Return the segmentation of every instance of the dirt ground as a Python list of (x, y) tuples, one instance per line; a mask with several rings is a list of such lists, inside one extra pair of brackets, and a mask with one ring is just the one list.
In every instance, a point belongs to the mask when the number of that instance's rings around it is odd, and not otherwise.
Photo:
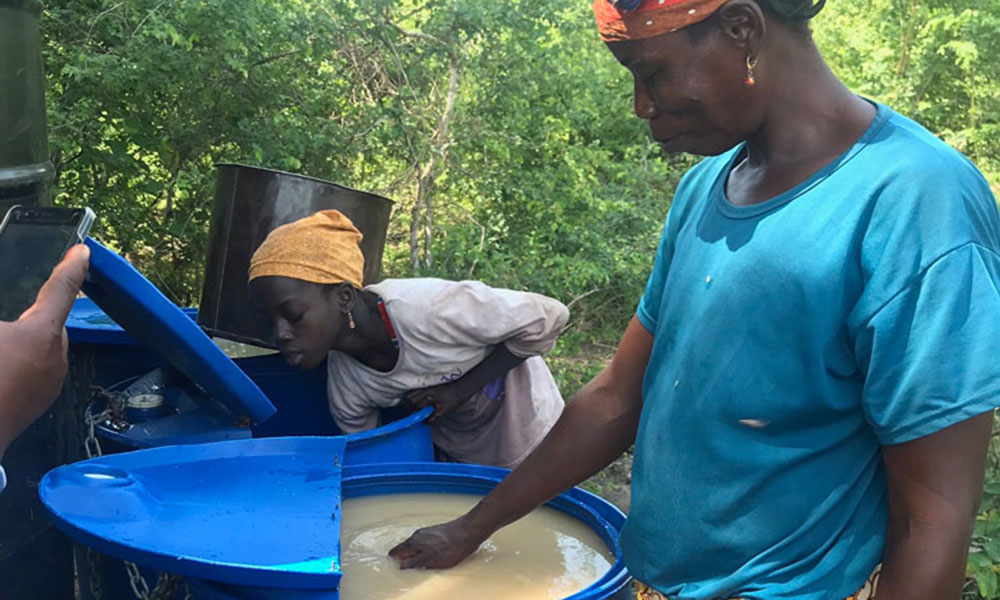
[(629, 451), (602, 471), (584, 482), (581, 487), (606, 499), (614, 504), (621, 510), (627, 514), (630, 506), (630, 483), (632, 459), (632, 455)]
[[(611, 359), (616, 348), (611, 345), (589, 342), (581, 344), (576, 352), (548, 356), (546, 360), (565, 398), (569, 398), (596, 375)], [(629, 451), (599, 473), (582, 483), (580, 487), (607, 499), (627, 514), (630, 506), (630, 483), (632, 455)]]

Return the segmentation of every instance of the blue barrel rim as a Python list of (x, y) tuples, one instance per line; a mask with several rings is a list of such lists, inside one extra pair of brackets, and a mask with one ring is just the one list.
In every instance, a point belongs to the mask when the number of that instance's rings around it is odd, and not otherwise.
[[(434, 409), (432, 406), (427, 406), (405, 417), (377, 427), (365, 431), (348, 434), (344, 434), (335, 437), (344, 437), (351, 446), (362, 446), (380, 441), (384, 438), (425, 421), (430, 417)], [(393, 463), (378, 463), (381, 464), (395, 464)]]
[[(134, 437), (127, 434), (130, 429), (117, 431), (103, 423), (97, 423), (94, 428), (96, 436), (102, 440), (108, 441), (135, 450), (142, 450), (161, 447), (183, 445), (252, 440), (251, 428), (249, 424), (245, 425), (238, 424), (234, 416), (232, 426), (226, 430), (232, 437), (217, 439), (193, 439), (182, 443), (173, 439), (169, 442), (157, 444), (157, 440)], [(107, 391), (120, 391), (144, 375), (140, 374), (125, 379), (108, 386)], [(85, 420), (93, 418), (99, 413), (96, 408), (100, 401), (93, 400), (88, 402), (84, 408)], [(150, 423), (158, 419), (171, 416), (169, 407), (164, 405), (165, 412), (161, 416), (151, 420), (134, 421), (126, 419), (132, 426)], [(206, 420), (212, 418), (200, 408), (193, 412), (202, 411)], [(245, 430), (246, 436), (236, 437), (237, 433), (242, 434)], [(275, 436), (279, 437), (294, 437), (292, 436)], [(309, 436), (293, 436), (297, 437), (311, 437)], [(217, 431), (224, 431), (221, 427)], [(206, 436), (204, 432), (199, 435)]]
[[(455, 463), (388, 462), (370, 465), (345, 465), (342, 472), (341, 494), (344, 499), (362, 496), (392, 493), (420, 493), (422, 488), (432, 484), (455, 493), (463, 492), (480, 495), (493, 489), (511, 470), (498, 467)], [(603, 498), (578, 487), (572, 487), (544, 504), (584, 522), (598, 534), (612, 552), (615, 561), (609, 570), (589, 586), (561, 600), (589, 600), (612, 597), (628, 585), (631, 579), (625, 566), (618, 535), (626, 517), (618, 508)], [(387, 492), (383, 487), (387, 484), (397, 486), (396, 490)], [(371, 490), (369, 494), (356, 494), (359, 488)]]
[[(427, 421), (433, 412), (433, 406), (427, 406), (407, 416), (366, 431), (332, 436), (272, 436), (276, 437), (332, 437), (343, 438), (353, 448), (363, 447), (385, 441), (387, 437), (392, 436)], [(94, 432), (100, 437), (138, 450), (177, 445), (177, 444), (155, 445), (146, 440), (140, 440), (128, 436), (121, 432), (117, 432), (102, 425), (97, 425)], [(109, 391), (122, 387), (139, 377), (135, 376), (110, 386)], [(84, 410), (87, 416), (94, 416), (95, 402), (89, 402)], [(219, 440), (214, 442), (195, 442), (198, 443), (218, 443), (243, 440)], [(255, 439), (270, 439), (270, 437), (252, 438)]]

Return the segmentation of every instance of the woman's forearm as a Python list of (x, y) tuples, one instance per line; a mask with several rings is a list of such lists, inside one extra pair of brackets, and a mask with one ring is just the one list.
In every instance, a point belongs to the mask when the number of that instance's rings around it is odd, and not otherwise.
[(614, 460), (629, 448), (634, 441), (641, 403), (637, 402), (629, 409), (618, 411), (609, 406), (607, 395), (600, 390), (587, 386), (573, 399), (542, 443), (467, 516), (481, 530), (493, 531), (523, 516), (539, 505), (594, 474)]
[(523, 362), (527, 358), (512, 354), (503, 344), (499, 344), (486, 358), (453, 383), (456, 387), (457, 395), (463, 400), (468, 398), (491, 382), (502, 376), (515, 367)]
[(964, 583), (965, 567), (970, 530), (970, 519), (960, 519), (955, 516), (937, 515), (933, 521), (907, 519), (890, 525), (890, 531), (875, 600), (959, 600)]
[(652, 337), (634, 318), (626, 331), (616, 356), (608, 366), (572, 398), (560, 418), (546, 437), (530, 455), (465, 517), (475, 530), (491, 532), (523, 516), (539, 505), (597, 472), (627, 450), (634, 442), (642, 406), (641, 385), (652, 343)]
[(886, 469), (888, 509), (889, 516), (883, 566), (875, 600), (959, 600), (963, 586), (968, 546), (983, 484), (986, 455), (993, 419), (992, 412), (987, 412), (910, 442), (883, 447), (882, 452)]

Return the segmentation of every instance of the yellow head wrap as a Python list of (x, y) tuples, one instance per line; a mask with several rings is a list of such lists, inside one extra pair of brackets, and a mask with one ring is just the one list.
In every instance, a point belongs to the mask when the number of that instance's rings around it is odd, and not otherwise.
[(271, 231), (250, 259), (249, 280), (267, 276), (280, 276), (320, 284), (350, 283), (356, 287), (361, 287), (364, 259), (359, 244), (363, 236), (349, 219), (337, 210), (326, 210), (278, 227)]

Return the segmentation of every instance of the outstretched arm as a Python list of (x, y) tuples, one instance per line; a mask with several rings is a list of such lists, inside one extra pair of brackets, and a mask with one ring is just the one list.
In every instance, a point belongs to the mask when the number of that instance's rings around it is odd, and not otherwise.
[(418, 530), (407, 540), (389, 551), (402, 568), (446, 568), (456, 565), (473, 552), (496, 530), (516, 520), (553, 497), (603, 468), (626, 450), (634, 441), (642, 405), (641, 388), (654, 337), (633, 317), (610, 364), (576, 394), (548, 435), (528, 457), (471, 511), (451, 522)]

